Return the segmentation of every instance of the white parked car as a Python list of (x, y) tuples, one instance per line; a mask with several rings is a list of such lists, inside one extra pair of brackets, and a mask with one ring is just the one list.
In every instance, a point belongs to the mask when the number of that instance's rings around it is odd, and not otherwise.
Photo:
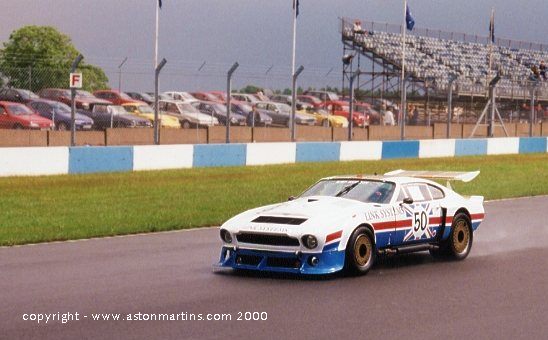
[(187, 129), (193, 127), (202, 126), (200, 127), (220, 125), (217, 118), (211, 115), (207, 115), (202, 113), (189, 102), (185, 102), (176, 100), (161, 100), (159, 103), (159, 109), (161, 112), (178, 118), (182, 128)]
[(472, 248), (473, 234), (484, 218), (483, 196), (464, 197), (453, 191), (450, 186), (444, 186), (428, 179), (437, 179), (471, 181), (480, 172), (429, 172), (397, 170), (381, 176), (342, 176), (326, 178), (319, 181), (298, 197), (286, 202), (261, 207), (244, 212), (230, 219), (220, 227), (220, 236), (223, 243), (218, 267), (304, 274), (329, 274), (345, 269), (354, 273), (363, 274), (369, 271), (378, 255), (388, 255), (429, 250), (433, 256), (448, 256), (460, 260), (466, 258)]

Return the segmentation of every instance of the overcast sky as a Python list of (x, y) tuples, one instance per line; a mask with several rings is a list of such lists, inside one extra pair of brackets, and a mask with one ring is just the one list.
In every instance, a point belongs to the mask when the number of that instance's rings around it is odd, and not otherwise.
[[(241, 66), (234, 76), (235, 87), (249, 83), (273, 87), (290, 87), (291, 33), (291, 14), (292, 0), (163, 0), (160, 24), (160, 56), (168, 60), (162, 83), (163, 90), (225, 89), (224, 73), (237, 60)], [(156, 0), (2, 0), (3, 5), (0, 14), (0, 41), (5, 42), (12, 31), (25, 25), (51, 25), (71, 37), (76, 47), (84, 54), (86, 61), (104, 67), (113, 87), (118, 85), (117, 66), (126, 56), (130, 59), (124, 67), (124, 89), (150, 90), (153, 86), (152, 69), (154, 49), (154, 24)], [(359, 18), (363, 20), (398, 24), (402, 21), (403, 0), (301, 0), (297, 42), (297, 63), (306, 66), (301, 81), (302, 86), (328, 84), (340, 87), (342, 46), (339, 33), (340, 17)], [(496, 9), (496, 37), (537, 42), (548, 44), (548, 0), (408, 0), (417, 26), (487, 36), (491, 7)], [(205, 60), (205, 65), (200, 72), (196, 71)], [(265, 74), (271, 65), (273, 70)], [(326, 77), (331, 68), (335, 69)]]

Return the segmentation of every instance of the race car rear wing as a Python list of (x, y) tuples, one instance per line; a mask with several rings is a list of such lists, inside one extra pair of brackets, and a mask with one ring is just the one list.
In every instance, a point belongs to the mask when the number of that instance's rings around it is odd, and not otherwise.
[(445, 171), (411, 171), (399, 169), (383, 174), (386, 176), (392, 176), (415, 177), (420, 178), (431, 179), (448, 180), (448, 186), (450, 187), (449, 181), (455, 181), (470, 182), (479, 175), (480, 171), (465, 172)]

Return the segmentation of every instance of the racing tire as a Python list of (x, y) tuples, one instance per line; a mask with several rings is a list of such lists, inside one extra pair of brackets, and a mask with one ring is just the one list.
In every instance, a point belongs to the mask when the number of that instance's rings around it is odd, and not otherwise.
[(461, 260), (465, 259), (468, 255), (472, 247), (473, 239), (473, 231), (471, 225), (471, 221), (467, 214), (459, 213), (454, 217), (449, 238), (447, 241), (447, 250), (451, 258), (457, 260)]
[(365, 227), (359, 227), (351, 235), (347, 244), (345, 258), (345, 265), (348, 273), (355, 275), (365, 275), (371, 268), (375, 262), (376, 254), (376, 249), (374, 243), (374, 238), (370, 230)]
[(184, 120), (181, 124), (181, 127), (184, 129), (189, 129), (191, 126), (190, 122), (185, 120), (185, 122)]
[(66, 123), (61, 122), (61, 123), (58, 124), (57, 129), (60, 131), (67, 131), (68, 129), (68, 127)]

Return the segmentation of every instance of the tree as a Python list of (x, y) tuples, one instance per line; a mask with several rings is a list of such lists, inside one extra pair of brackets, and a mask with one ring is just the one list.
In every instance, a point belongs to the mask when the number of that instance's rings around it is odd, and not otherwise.
[[(25, 26), (11, 33), (8, 41), (3, 44), (4, 48), (0, 52), (0, 73), (6, 76), (9, 80), (9, 85), (14, 87), (25, 88), (36, 91), (46, 87), (52, 87), (67, 88), (71, 63), (80, 53), (72, 43), (70, 37), (57, 31), (54, 27), (46, 26)], [(78, 71), (83, 72), (84, 90), (94, 90), (107, 87), (108, 79), (101, 68), (81, 62)]]
[(241, 89), (240, 92), (243, 93), (251, 94), (255, 94), (260, 91), (262, 91), (262, 88), (259, 87), (254, 85), (247, 85), (247, 86)]

